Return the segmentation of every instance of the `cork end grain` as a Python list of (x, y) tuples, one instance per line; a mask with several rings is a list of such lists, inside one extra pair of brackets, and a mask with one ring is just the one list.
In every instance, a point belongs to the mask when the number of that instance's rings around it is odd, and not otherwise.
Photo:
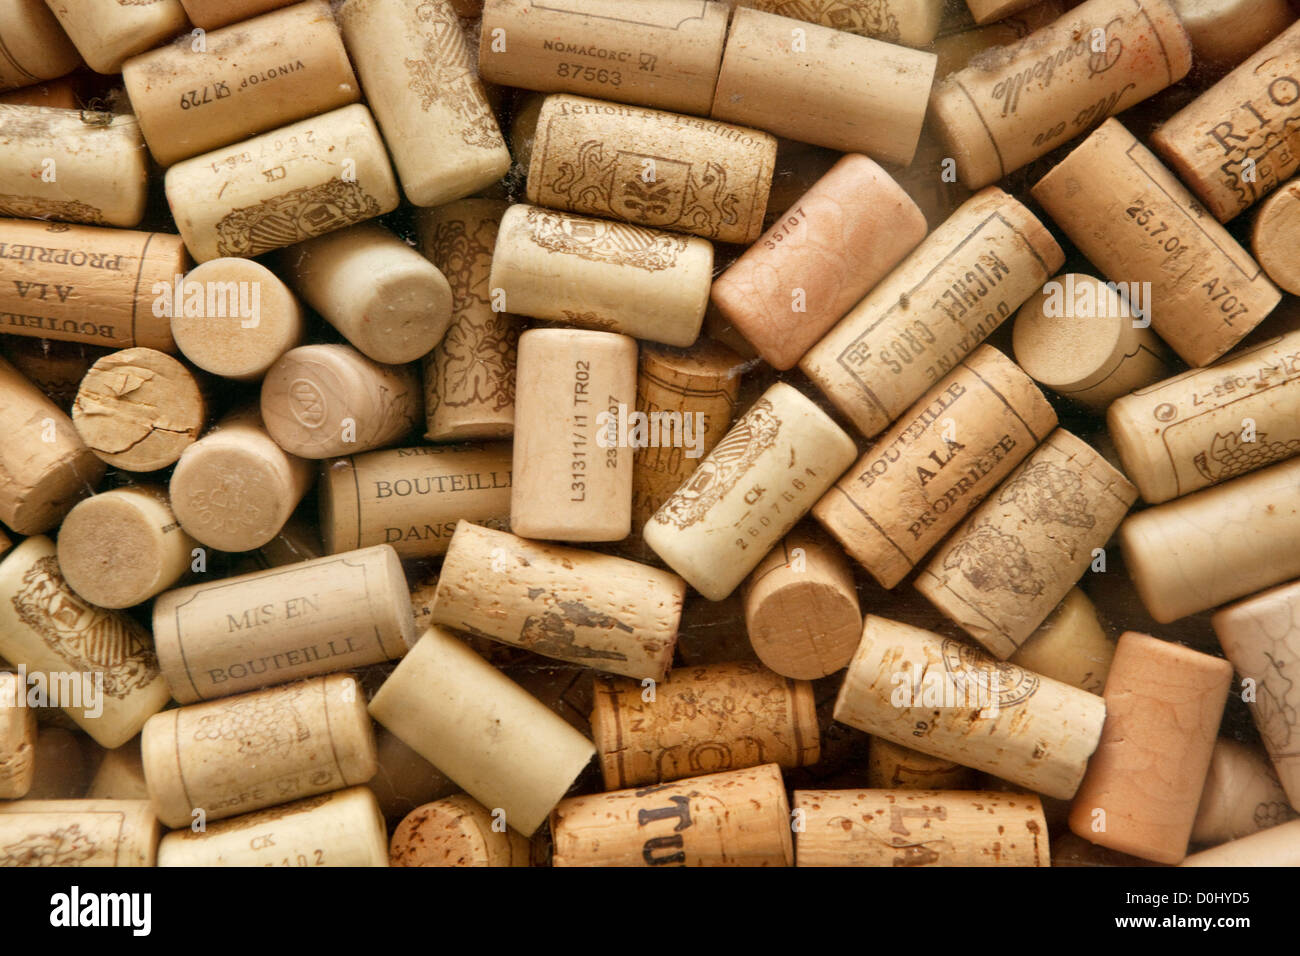
[(58, 541), (58, 558), (61, 572), (70, 587), (92, 604), (108, 608), (127, 608), (148, 599), (161, 565), (165, 563), (160, 530), (148, 517), (128, 500), (108, 495), (101, 495), (84, 501), (71, 511), (60, 527)]

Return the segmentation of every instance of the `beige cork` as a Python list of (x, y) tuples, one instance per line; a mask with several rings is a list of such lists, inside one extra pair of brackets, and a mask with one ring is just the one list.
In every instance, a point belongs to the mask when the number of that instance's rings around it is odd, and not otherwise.
[(966, 0), (966, 4), (977, 25), (1001, 20), (1013, 14), (1019, 13), (1034, 5), (1039, 0)]
[(630, 677), (663, 681), (672, 663), (686, 587), (676, 575), (614, 556), (544, 544), (462, 521), (458, 525), (442, 567), (431, 616), (433, 623), (518, 647), (538, 654)]
[(817, 763), (820, 756), (820, 738), (812, 684), (783, 677), (753, 661), (679, 669), (651, 690), (639, 682), (622, 678), (597, 679), (591, 724), (606, 791), (678, 780), (688, 777), (773, 763), (789, 769)]
[(93, 363), (109, 351), (84, 344), (22, 336), (0, 337), (5, 358), (17, 368), (20, 373), (62, 409), (69, 409), (73, 404), (80, 382)]
[(305, 458), (320, 459), (362, 452), (393, 444), (409, 435), (422, 414), (420, 387), (413, 367), (383, 365), (368, 358), (348, 345), (306, 345), (288, 351), (270, 370), (261, 384), (261, 411), (268, 433), (286, 451)]
[(516, 429), (514, 438), (510, 520), (512, 530), (523, 537), (584, 542), (618, 541), (628, 536), (631, 528), (633, 450), (626, 434), (635, 404), (638, 348), (634, 339), (613, 333), (564, 329), (532, 329), (519, 337), (518, 355)]
[(210, 30), (243, 20), (258, 16), (264, 13), (296, 2), (296, 0), (180, 0), (192, 25)]
[(408, 588), (398, 557), (390, 546), (382, 545), (165, 592), (153, 604), (153, 628), (161, 668), (176, 701), (185, 704), (222, 697), (292, 680), (400, 658), (414, 639), (414, 623)]
[(854, 34), (912, 47), (928, 47), (939, 32), (946, 0), (838, 0), (824, 4), (808, 4), (793, 0), (725, 0), (733, 6), (750, 8), (823, 25)]
[(1073, 587), (1060, 603), (1008, 658), (1009, 662), (1025, 669), (1095, 694), (1101, 695), (1114, 653), (1115, 644), (1099, 621), (1096, 608), (1088, 597), (1077, 587)]
[(1220, 70), (1236, 66), (1288, 27), (1296, 16), (1285, 0), (1173, 0), (1173, 4), (1191, 40), (1196, 57), (1202, 63)]
[(882, 161), (908, 165), (916, 151), (936, 65), (934, 54), (742, 7), (734, 12), (712, 107), (714, 119), (756, 127), (784, 137), (845, 152), (862, 152)]
[(0, 91), (29, 87), (33, 84), (63, 76), (81, 65), (80, 56), (46, 3), (41, 0), (0, 0), (0, 43), (9, 53), (0, 63)]
[(1179, 865), (1186, 867), (1300, 867), (1300, 820), (1295, 820), (1188, 856)]
[(865, 156), (854, 154), (843, 157), (712, 284), (711, 301), (775, 369), (789, 369), (926, 236), (926, 220), (920, 208), (880, 166)]
[(429, 0), (415, 5), (403, 0), (346, 0), (338, 14), (345, 42), (359, 73), (365, 93), (393, 156), (405, 197), (416, 206), (437, 206), (469, 195), (499, 180), (510, 168), (511, 158), (475, 68), (474, 53), (453, 8), (444, 0)]
[(166, 198), (179, 231), (196, 262), (221, 257), (252, 257), (379, 216), (396, 208), (400, 199), (385, 148), (369, 110), (355, 103), (177, 163), (165, 173)]
[(85, 79), (83, 74), (74, 79), (66, 76), (58, 79), (12, 90), (6, 93), (0, 93), (0, 104), (39, 106), (63, 109), (81, 109), (80, 83)]
[(0, 358), (0, 430), (7, 438), (0, 446), (0, 522), (19, 534), (37, 534), (54, 528), (80, 498), (92, 492), (105, 473), (104, 463), (85, 445), (69, 417), (8, 362)]
[(1174, 175), (1117, 120), (1107, 120), (1033, 187), (1033, 195), (1094, 265), (1109, 279), (1140, 291), (1147, 303), (1146, 314), (1154, 331), (1191, 366), (1207, 366), (1241, 341), (1279, 303), (1281, 296), (1258, 265), (1227, 231), (1213, 220)]
[(985, 25), (972, 27), (969, 20), (954, 29), (947, 26), (935, 39), (932, 49), (938, 58), (936, 77), (939, 81), (965, 67), (984, 51), (1017, 43), (1043, 27), (1048, 26), (1067, 11), (1069, 0), (1035, 0), (1034, 4), (1015, 14)]
[(1256, 258), (1274, 283), (1292, 295), (1300, 295), (1300, 258), (1295, 254), (1300, 245), (1300, 177), (1289, 181), (1262, 203), (1253, 223), (1251, 234), (1251, 246)]
[(375, 740), (364, 694), (352, 676), (335, 674), (206, 703), (175, 709), (153, 716), (143, 729), (141, 747), (149, 793), (162, 824), (175, 829), (188, 828), (197, 818), (214, 821), (368, 782), (377, 768)]
[(754, 652), (763, 663), (778, 674), (801, 680), (813, 680), (835, 673), (848, 664), (859, 642), (863, 623), (852, 570), (842, 550), (815, 525), (808, 523), (795, 528), (765, 557), (746, 580), (742, 594), (745, 624)]
[(871, 737), (866, 770), (866, 781), (869, 788), (885, 790), (965, 790), (974, 788), (977, 777), (976, 771), (946, 758), (936, 757), (895, 743), (883, 737)]
[(190, 568), (196, 541), (182, 529), (170, 504), (165, 486), (154, 484), (144, 484), (111, 490), (81, 501), (68, 514), (58, 532), (58, 558), (61, 571), (69, 586), (87, 601), (100, 607), (120, 609), (136, 606), (174, 585)]
[(151, 867), (155, 865), (160, 835), (159, 824), (147, 800), (94, 800), (71, 799), (47, 800), (28, 799), (14, 802), (0, 802), (0, 867)]
[(258, 866), (309, 867), (387, 867), (387, 828), (371, 790), (360, 786), (300, 800), (215, 823), (199, 833), (187, 828), (169, 833), (158, 843), (157, 866), (239, 867)]
[(34, 774), (37, 737), (36, 709), (27, 705), (28, 689), (16, 674), (0, 672), (0, 801), (20, 799), (26, 796), (31, 787)]
[(370, 714), (464, 789), (496, 817), (503, 816), (506, 825), (526, 837), (535, 832), (595, 754), (591, 742), (551, 710), (473, 652), (464, 641), (438, 626), (429, 629), (379, 690), (370, 704)]
[(88, 447), (105, 463), (129, 472), (153, 472), (176, 462), (184, 450), (198, 438), (208, 417), (207, 403), (195, 374), (175, 358), (154, 349), (139, 347), (114, 352), (97, 360), (83, 379), (72, 410), (73, 423)]
[(1193, 844), (1214, 845), (1238, 839), (1294, 819), (1296, 815), (1263, 748), (1221, 736), (1215, 743), (1190, 838)]
[(879, 434), (995, 330), (1062, 265), (1065, 256), (1051, 234), (1027, 208), (1002, 190), (990, 187), (961, 205), (803, 357), (799, 367), (867, 438)]
[(530, 846), (526, 839), (494, 819), (489, 810), (469, 796), (461, 794), (417, 807), (399, 823), (390, 842), (390, 865), (396, 867), (526, 867), (530, 865)]
[(149, 796), (141, 757), (140, 738), (136, 737), (126, 744), (105, 753), (86, 793), (86, 799), (137, 800), (148, 800)]
[(89, 67), (100, 74), (119, 74), (125, 59), (157, 46), (190, 27), (184, 8), (178, 0), (138, 0), (128, 3), (117, 0), (47, 0), (48, 6)]
[(319, 490), (321, 535), (327, 554), (383, 543), (391, 545), (402, 558), (431, 557), (445, 554), (458, 521), (465, 520), (509, 531), (512, 453), (508, 442), (479, 445), (425, 446), (384, 450), (323, 462)]
[(93, 606), (74, 593), (59, 571), (55, 545), (47, 536), (31, 536), (0, 561), (0, 657), (30, 673), (43, 672), (59, 677), (59, 707), (100, 745), (112, 750), (138, 734), (147, 719), (165, 706), (171, 696), (159, 668), (148, 632), (122, 613)]
[(691, 346), (698, 337), (708, 302), (713, 266), (713, 250), (709, 241), (634, 225), (584, 217), (527, 205), (514, 205), (503, 216), (492, 261), (489, 285), (493, 299), (510, 312), (568, 325), (623, 333), (634, 337), (681, 347)]
[(1100, 845), (1159, 863), (1175, 864), (1184, 858), (1232, 676), (1229, 662), (1131, 630), (1120, 637), (1105, 691), (1106, 717), (1104, 732), (1071, 808), (1070, 828), (1076, 835)]
[(860, 644), (835, 702), (834, 719), (884, 739), (999, 776), (1014, 784), (1045, 795), (1066, 799), (1074, 795), (1101, 734), (1107, 708), (1100, 697), (992, 658), (968, 643), (940, 636), (912, 626), (868, 615)]

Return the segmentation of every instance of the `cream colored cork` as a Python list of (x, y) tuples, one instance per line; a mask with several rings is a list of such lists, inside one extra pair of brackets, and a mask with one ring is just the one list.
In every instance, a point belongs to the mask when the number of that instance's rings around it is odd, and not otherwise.
[(822, 25), (858, 35), (912, 47), (928, 47), (940, 29), (946, 0), (839, 0), (831, 4), (811, 5), (785, 0), (724, 0), (735, 7), (748, 7)]
[(1238, 839), (1292, 820), (1296, 815), (1263, 748), (1221, 736), (1216, 740), (1190, 838), (1194, 845), (1215, 845)]
[(872, 789), (889, 790), (965, 790), (974, 788), (977, 778), (976, 771), (948, 759), (934, 756), (895, 743), (883, 737), (871, 737), (866, 770), (867, 785)]
[(209, 30), (254, 17), (269, 11), (296, 2), (296, 0), (180, 0), (192, 25)]
[(1078, 587), (1073, 587), (1060, 603), (1008, 658), (1009, 662), (1030, 671), (1095, 694), (1101, 694), (1114, 656), (1115, 644), (1100, 622), (1094, 604)]
[(35, 750), (37, 742), (36, 708), (27, 705), (28, 689), (16, 674), (0, 672), (0, 801), (22, 799), (31, 788), (35, 767)]
[(530, 845), (526, 839), (495, 820), (489, 810), (469, 796), (457, 795), (417, 807), (399, 823), (390, 842), (390, 866), (403, 867), (526, 867), (530, 865)]
[(123, 3), (118, 0), (47, 0), (48, 6), (89, 67), (100, 74), (115, 74), (120, 72), (123, 63), (128, 57), (160, 45), (172, 37), (187, 30), (190, 25), (184, 9), (178, 0), (138, 0), (132, 3)]
[(148, 800), (149, 796), (141, 757), (140, 740), (137, 736), (122, 746), (106, 752), (86, 793), (86, 799), (137, 800)]
[(1252, 227), (1251, 244), (1254, 255), (1274, 283), (1292, 295), (1300, 295), (1300, 258), (1295, 253), (1300, 246), (1300, 177), (1286, 183), (1261, 204)]
[(954, 29), (941, 31), (934, 41), (932, 50), (939, 59), (935, 77), (940, 80), (965, 67), (986, 50), (1015, 44), (1041, 28), (1048, 26), (1067, 11), (1069, 0), (1037, 0), (1034, 4), (1015, 14), (981, 26), (970, 27), (969, 21)]
[(155, 865), (160, 833), (159, 824), (147, 800), (88, 800), (76, 799), (42, 800), (30, 799), (0, 803), (0, 867), (151, 867)]
[(42, 106), (63, 109), (81, 109), (81, 102), (79, 88), (80, 76), (75, 80), (67, 75), (61, 78), (13, 90), (6, 93), (0, 93), (0, 103), (16, 105)]
[(1032, 6), (1038, 0), (966, 0), (967, 5), (977, 24), (982, 24), (1000, 20), (1008, 16), (1022, 11)]
[(1186, 867), (1300, 867), (1300, 820), (1295, 820), (1188, 856), (1179, 865)]
[(81, 57), (45, 2), (41, 0), (0, 0), (0, 43), (9, 53), (0, 64), (0, 91), (23, 88), (70, 73), (81, 64)]

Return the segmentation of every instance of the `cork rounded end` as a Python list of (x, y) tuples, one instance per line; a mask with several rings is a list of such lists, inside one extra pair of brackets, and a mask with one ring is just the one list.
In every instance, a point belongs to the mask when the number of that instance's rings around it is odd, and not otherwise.
[(256, 549), (271, 541), (280, 530), (298, 498), (292, 479), (282, 465), (253, 447), (209, 446), (199, 444), (186, 451), (174, 470), (170, 485), (171, 503), (177, 519), (188, 534), (204, 545), (222, 551), (237, 553)]
[(356, 469), (350, 457), (324, 462), (317, 488), (320, 523), (319, 528), (325, 553), (332, 554), (360, 547), (361, 533), (358, 523), (358, 514), (356, 492)]
[(73, 506), (87, 495), (92, 493), (105, 474), (106, 464), (86, 447), (80, 447), (70, 456), (57, 461), (33, 480), (5, 517), (8, 527), (19, 534), (26, 535), (41, 534), (56, 527)]
[(335, 757), (345, 785), (351, 786), (368, 783), (378, 771), (378, 751), (373, 726), (367, 707), (366, 697), (357, 684), (356, 679), (346, 674), (334, 674), (321, 678), (321, 691), (325, 699), (325, 709)]
[(57, 549), (60, 569), (69, 586), (85, 600), (101, 607), (116, 609), (131, 607), (143, 602), (171, 583), (161, 574), (168, 562), (164, 544), (164, 534), (155, 517), (142, 510), (132, 498), (109, 493), (85, 500), (72, 509), (60, 528)]
[(366, 383), (361, 366), (368, 360), (347, 346), (313, 345), (292, 349), (279, 359), (263, 380), (260, 401), (261, 412), (267, 431), (276, 443), (290, 453), (311, 459), (320, 459), (359, 449), (354, 445), (350, 450), (343, 440), (343, 421), (352, 418), (352, 404), (366, 396)]
[(482, 867), (527, 865), (528, 843), (511, 831), (494, 831), (492, 817), (482, 805), (468, 796), (458, 795), (418, 807), (405, 817), (394, 830), (389, 851), (390, 865), (396, 867)]
[(952, 77), (936, 85), (930, 99), (928, 118), (933, 124), (933, 131), (945, 148), (945, 154), (955, 159), (957, 175), (967, 189), (974, 191), (990, 185), (1005, 175), (995, 144), (988, 134), (980, 114), (975, 110), (968, 95)]
[(403, 265), (375, 278), (368, 288), (361, 309), (361, 321), (358, 328), (350, 330), (350, 341), (368, 357), (385, 364), (404, 364), (421, 358), (438, 345), (451, 322), (453, 305), (451, 289), (444, 275), (429, 262), (409, 266)]
[(1300, 247), (1300, 182), (1291, 182), (1282, 187), (1261, 205), (1251, 232), (1251, 245), (1256, 258), (1274, 283), (1289, 293), (1300, 295), (1300, 257), (1295, 253)]
[(800, 680), (813, 680), (835, 673), (848, 665), (861, 637), (862, 620), (857, 603), (841, 590), (826, 583), (809, 582), (792, 584), (771, 594), (747, 618), (750, 641), (757, 656), (770, 669), (783, 676)]
[[(1027, 300), (1016, 315), (1013, 330), (1013, 348), (1017, 362), (1031, 378), (1050, 388), (1064, 391), (1084, 387), (1112, 364), (1116, 353), (1121, 349), (1125, 323), (1133, 320), (1130, 311), (1113, 289), (1091, 276), (1072, 274), (1058, 276)], [(1061, 290), (1085, 290), (1094, 308), (1076, 309), (1076, 301)]]
[(1160, 405), (1153, 411), (1156, 418), (1149, 422), (1141, 421), (1134, 413), (1142, 407), (1120, 398), (1109, 406), (1107, 413), (1107, 429), (1125, 474), (1136, 486), (1143, 500), (1149, 504), (1159, 504), (1178, 496), (1176, 476), (1170, 474), (1167, 454), (1159, 437), (1167, 426), (1159, 420), (1166, 408), (1177, 412), (1172, 406)]
[(188, 828), (193, 821), (192, 812), (194, 808), (186, 794), (177, 755), (179, 710), (153, 715), (145, 724), (141, 734), (141, 757), (148, 795), (160, 821), (171, 829)]

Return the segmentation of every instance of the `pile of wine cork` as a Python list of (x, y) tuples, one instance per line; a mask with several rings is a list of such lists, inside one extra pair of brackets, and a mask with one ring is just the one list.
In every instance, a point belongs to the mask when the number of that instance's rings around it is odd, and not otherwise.
[(0, 12), (0, 866), (799, 866), (1300, 865), (1300, 124), (1300, 5), (1284, 0), (300, 0), (6, 0)]

